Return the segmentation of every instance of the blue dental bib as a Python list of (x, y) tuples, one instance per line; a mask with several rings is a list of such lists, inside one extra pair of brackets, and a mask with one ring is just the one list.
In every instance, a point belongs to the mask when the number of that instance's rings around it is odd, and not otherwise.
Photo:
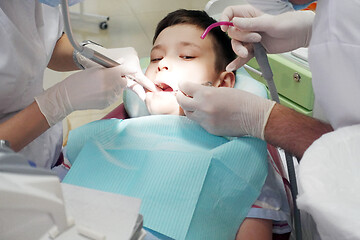
[(267, 175), (267, 150), (265, 141), (250, 137), (235, 138), (231, 140), (209, 134), (201, 126), (185, 117), (179, 116), (162, 115), (158, 116), (150, 116), (121, 120), (115, 119), (101, 120), (85, 125), (70, 132), (67, 148), (67, 156), (73, 164), (63, 182), (81, 186), (130, 196), (142, 199), (141, 213), (144, 217), (144, 226), (175, 239), (234, 239), (238, 228), (246, 216), (250, 208), (259, 195)]

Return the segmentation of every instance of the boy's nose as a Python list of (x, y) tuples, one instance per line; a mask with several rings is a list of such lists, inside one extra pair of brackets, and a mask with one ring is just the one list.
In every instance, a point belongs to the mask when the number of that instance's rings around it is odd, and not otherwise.
[(168, 67), (166, 66), (158, 66), (158, 71), (167, 70), (168, 70)]
[(168, 61), (163, 58), (163, 59), (159, 61), (158, 66), (158, 71), (170, 70), (169, 69), (169, 65)]

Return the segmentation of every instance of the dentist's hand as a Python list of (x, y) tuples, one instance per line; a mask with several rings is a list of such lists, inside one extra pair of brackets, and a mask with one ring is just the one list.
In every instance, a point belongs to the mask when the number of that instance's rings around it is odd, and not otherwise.
[(250, 135), (259, 138), (264, 139), (264, 131), (267, 121), (275, 102), (268, 100), (244, 91), (237, 89), (224, 87), (218, 88), (205, 86), (188, 82), (180, 82), (179, 87), (181, 91), (177, 94), (177, 101), (183, 109), (187, 117), (197, 122), (210, 133), (221, 136), (234, 136), (239, 137), (245, 135)]
[(281, 53), (296, 49), (300, 47), (307, 47), (311, 38), (312, 24), (315, 14), (311, 11), (296, 11), (288, 12), (278, 15), (273, 15), (265, 14), (250, 5), (228, 6), (223, 12), (221, 19), (221, 21), (233, 21), (234, 27), (221, 26), (223, 31), (228, 31), (229, 36), (232, 38), (232, 48), (239, 57), (227, 66), (227, 71), (236, 69), (240, 67), (253, 57), (252, 49), (250, 43), (261, 42), (268, 53)]
[(48, 89), (43, 93), (35, 98), (40, 110), (47, 120), (50, 127), (60, 121), (72, 112), (76, 110), (93, 109), (102, 109), (113, 103), (120, 95), (127, 84), (127, 80), (121, 77), (122, 76), (128, 74), (127, 69), (122, 65), (111, 68), (95, 67), (76, 73), (72, 75)]
[[(90, 48), (112, 59), (122, 65), (123, 65), (123, 69), (126, 69), (127, 75), (133, 78), (136, 82), (152, 91), (156, 91), (156, 88), (153, 82), (148, 79), (144, 74), (141, 68), (139, 59), (137, 53), (135, 49), (131, 47), (121, 48), (115, 48), (107, 49), (95, 44), (89, 44), (85, 46)], [(97, 66), (101, 66), (96, 63), (86, 58), (77, 52), (76, 54), (76, 58), (79, 64), (80, 64), (86, 69), (91, 68)]]

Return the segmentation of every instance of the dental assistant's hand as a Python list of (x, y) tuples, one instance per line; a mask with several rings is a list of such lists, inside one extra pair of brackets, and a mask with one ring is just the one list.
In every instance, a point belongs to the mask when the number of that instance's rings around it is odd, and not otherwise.
[(128, 74), (126, 67), (122, 65), (111, 68), (95, 67), (76, 73), (72, 75), (48, 89), (43, 93), (35, 98), (40, 110), (45, 117), (50, 127), (60, 121), (72, 112), (76, 110), (95, 109), (102, 109), (113, 103), (120, 95), (127, 84), (127, 80), (121, 77)]
[[(133, 78), (136, 82), (152, 91), (156, 91), (156, 88), (153, 82), (148, 79), (144, 74), (141, 68), (139, 59), (137, 53), (135, 49), (131, 47), (121, 48), (115, 48), (107, 49), (95, 44), (89, 44), (85, 46), (90, 48), (112, 59), (122, 65), (123, 65), (123, 68), (127, 70), (127, 75)], [(100, 66), (100, 65), (86, 58), (77, 52), (76, 54), (76, 58), (79, 64), (80, 64), (86, 69)], [(133, 85), (133, 82), (130, 82), (128, 86)]]
[(239, 57), (229, 64), (226, 71), (234, 70), (240, 67), (253, 57), (252, 46), (248, 43), (261, 42), (268, 53), (281, 53), (296, 49), (300, 47), (307, 47), (311, 38), (312, 24), (315, 14), (311, 11), (294, 11), (288, 12), (278, 15), (272, 15), (266, 14), (255, 8), (250, 5), (228, 6), (222, 13), (221, 21), (233, 21), (234, 27), (221, 26), (223, 31), (228, 31), (229, 36), (232, 38), (232, 48)]
[(180, 82), (179, 85), (180, 90), (176, 97), (179, 104), (183, 109), (187, 117), (199, 123), (205, 129), (212, 134), (222, 136), (232, 136), (239, 137), (245, 135), (250, 135), (259, 138), (264, 139), (264, 131), (267, 121), (275, 102), (268, 100), (244, 91), (237, 89), (224, 87), (218, 88), (205, 86), (188, 82)]

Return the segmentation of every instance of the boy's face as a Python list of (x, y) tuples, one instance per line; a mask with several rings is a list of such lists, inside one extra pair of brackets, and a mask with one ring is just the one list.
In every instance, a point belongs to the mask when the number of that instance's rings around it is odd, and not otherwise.
[(215, 86), (221, 73), (216, 73), (215, 68), (215, 54), (212, 41), (213, 39), (211, 35), (204, 39), (199, 38), (204, 31), (190, 24), (179, 24), (164, 29), (157, 38), (151, 51), (151, 62), (146, 71), (145, 75), (151, 80), (160, 88), (160, 92), (148, 92), (146, 95), (146, 104), (151, 114), (162, 114), (185, 115), (176, 100), (175, 94), (178, 89), (178, 83), (181, 81), (189, 81), (201, 84), (208, 84), (209, 81)]

